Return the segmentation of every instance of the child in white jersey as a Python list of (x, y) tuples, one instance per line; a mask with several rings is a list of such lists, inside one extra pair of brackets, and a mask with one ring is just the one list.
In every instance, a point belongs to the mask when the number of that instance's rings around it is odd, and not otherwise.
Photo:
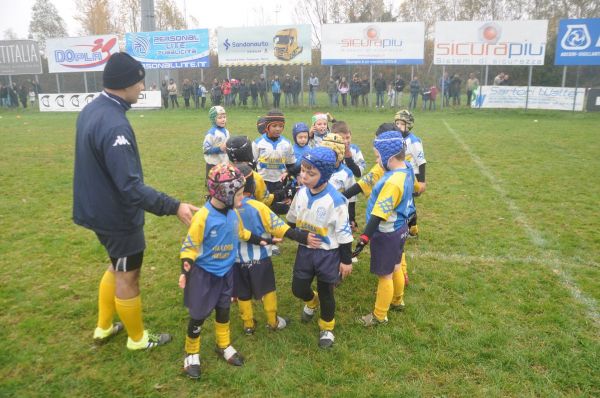
[(226, 152), (226, 142), (230, 135), (228, 130), (226, 129), (227, 117), (225, 109), (220, 106), (214, 106), (210, 108), (208, 115), (212, 125), (206, 133), (203, 143), (203, 150), (206, 170), (205, 171), (206, 178), (208, 178), (208, 174), (211, 168), (218, 164), (228, 162), (228, 158)]

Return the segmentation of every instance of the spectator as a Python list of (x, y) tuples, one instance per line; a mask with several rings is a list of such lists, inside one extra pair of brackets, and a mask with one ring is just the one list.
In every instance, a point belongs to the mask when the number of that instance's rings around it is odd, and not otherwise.
[(236, 99), (239, 92), (240, 82), (238, 79), (231, 79), (230, 82), (231, 86), (230, 101), (230, 105), (236, 106)]
[(410, 90), (410, 94), (409, 109), (415, 109), (417, 105), (418, 96), (421, 91), (421, 86), (417, 75), (415, 75), (411, 81), (409, 86)]
[(395, 94), (394, 101), (393, 105), (394, 107), (403, 105), (402, 104), (402, 94), (405, 86), (405, 82), (400, 75), (397, 75), (394, 84)]
[(430, 87), (430, 97), (429, 110), (436, 110), (436, 102), (438, 90), (436, 86), (434, 85)]
[(327, 91), (329, 96), (330, 104), (330, 106), (334, 106), (338, 105), (337, 99), (338, 91), (338, 85), (332, 76), (330, 76), (327, 87)]
[(309, 87), (309, 106), (315, 106), (316, 104), (316, 92), (318, 88), (319, 84), (318, 76), (317, 78), (311, 71), (310, 76), (310, 77), (308, 81)]
[(300, 105), (299, 104), (299, 97), (301, 89), (301, 83), (297, 76), (294, 76), (292, 80), (292, 90), (293, 104), (296, 106)]
[(388, 99), (387, 101), (388, 107), (393, 107), (393, 105), (395, 101), (396, 92), (394, 87), (391, 83), (390, 85), (389, 83), (387, 93)]
[(471, 105), (471, 101), (474, 93), (477, 89), (479, 86), (479, 82), (474, 73), (470, 73), (466, 84), (467, 96), (467, 106), (470, 107)]
[(166, 80), (163, 80), (161, 84), (161, 95), (163, 103), (164, 108), (167, 109), (168, 109), (169, 103), (169, 93)]
[(265, 78), (264, 74), (260, 74), (260, 77), (258, 82), (257, 83), (257, 87), (259, 98), (260, 96), (261, 107), (265, 107), (268, 106), (267, 85), (268, 84)]
[(460, 106), (460, 92), (462, 81), (457, 73), (452, 78), (450, 82), (450, 95), (452, 99), (452, 104), (453, 106), (458, 105)]
[(347, 94), (349, 91), (349, 85), (346, 80), (346, 77), (342, 77), (338, 86), (338, 90), (342, 98), (342, 104), (345, 108), (347, 105)]
[(358, 106), (358, 99), (361, 93), (361, 82), (359, 77), (357, 73), (355, 73), (352, 80), (350, 84), (350, 88), (351, 104), (356, 107)]
[(252, 99), (252, 106), (257, 108), (258, 104), (258, 86), (255, 80), (253, 79), (252, 79), (249, 87), (250, 91), (251, 101)]
[(207, 91), (208, 91), (204, 82), (200, 82), (198, 85), (197, 92), (197, 96), (201, 102), (201, 105), (200, 105), (202, 109), (205, 109)]
[(19, 86), (18, 96), (23, 108), (27, 108), (27, 101), (29, 92), (25, 84), (21, 84), (23, 85)]
[(245, 83), (243, 79), (240, 79), (239, 84), (239, 93), (240, 105), (246, 107), (247, 105), (247, 99), (249, 95), (249, 90)]
[(384, 79), (383, 78), (383, 74), (379, 73), (378, 77), (375, 81), (374, 83), (374, 87), (376, 92), (376, 108), (382, 107), (383, 109), (384, 105), (384, 94), (386, 90), (386, 83)]
[(503, 81), (502, 80), (501, 85), (508, 86), (512, 84), (512, 83), (508, 74), (504, 74)]
[(370, 84), (369, 78), (365, 75), (362, 80), (361, 83), (361, 95), (362, 105), (366, 107), (370, 106), (369, 105)]
[(221, 104), (222, 96), (222, 89), (217, 79), (214, 79), (213, 83), (213, 87), (211, 89), (211, 102), (213, 106), (218, 106)]
[(171, 102), (171, 107), (175, 109), (175, 104), (179, 109), (179, 105), (177, 97), (178, 95), (177, 89), (177, 85), (174, 80), (175, 79), (170, 79), (168, 87), (168, 91)]
[(189, 79), (184, 79), (183, 84), (182, 91), (182, 95), (184, 100), (185, 108), (189, 110), (190, 104), (190, 98), (192, 95), (192, 89), (193, 91), (192, 85)]
[(275, 75), (274, 79), (271, 82), (271, 90), (273, 97), (273, 104), (274, 108), (278, 109), (280, 106), (281, 88), (281, 84), (279, 80), (278, 75)]
[(15, 82), (13, 82), (12, 85), (9, 85), (8, 91), (9, 89), (10, 105), (12, 107), (18, 108), (18, 96), (17, 87)]
[(200, 106), (199, 101), (200, 97), (199, 84), (198, 80), (194, 79), (192, 82), (192, 98), (194, 102), (194, 105), (195, 109), (199, 109)]
[(447, 72), (444, 72), (443, 76), (440, 78), (439, 83), (442, 93), (442, 98), (443, 106), (445, 107), (449, 106), (449, 100), (450, 84), (450, 80)]
[(504, 74), (505, 73), (501, 72), (494, 78), (493, 85), (502, 85), (504, 80)]
[(286, 73), (282, 86), (282, 90), (284, 94), (284, 102), (286, 107), (292, 106), (293, 102), (292, 85), (292, 81), (290, 75)]
[(221, 89), (224, 100), (225, 106), (229, 106), (231, 103), (231, 84), (229, 80), (230, 79), (224, 79), (222, 84), (221, 85)]

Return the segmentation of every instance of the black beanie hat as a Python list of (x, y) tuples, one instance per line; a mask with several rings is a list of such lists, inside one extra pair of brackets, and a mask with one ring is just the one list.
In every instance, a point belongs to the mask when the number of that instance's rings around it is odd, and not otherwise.
[(111, 55), (111, 56), (106, 64), (103, 74), (103, 87), (111, 89), (122, 89), (133, 85), (144, 79), (145, 75), (145, 70), (142, 64), (126, 53), (122, 52), (118, 52)]

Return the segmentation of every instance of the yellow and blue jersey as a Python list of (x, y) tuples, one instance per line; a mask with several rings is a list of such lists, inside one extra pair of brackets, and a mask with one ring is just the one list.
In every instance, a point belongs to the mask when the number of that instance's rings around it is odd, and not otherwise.
[[(357, 183), (360, 187), (364, 195), (368, 197), (371, 193), (373, 188), (376, 184), (383, 176), (385, 174), (385, 170), (377, 163), (369, 170), (369, 172), (362, 177)], [(417, 192), (419, 189), (419, 182), (414, 178), (413, 192)], [(409, 166), (411, 165), (407, 162), (405, 162)]]
[(295, 224), (298, 229), (314, 233), (322, 240), (320, 249), (329, 250), (336, 249), (342, 244), (349, 243), (353, 241), (352, 233), (349, 221), (347, 202), (343, 195), (334, 188), (331, 184), (327, 184), (326, 188), (320, 192), (316, 194), (311, 193), (309, 189), (304, 186), (300, 188), (293, 200), (287, 215), (287, 220)]
[[(285, 234), (290, 227), (264, 204), (256, 200), (247, 197), (242, 200), (242, 206), (238, 210), (244, 226), (250, 232), (263, 238), (270, 238), (273, 236), (279, 238), (283, 238)], [(271, 245), (264, 246), (256, 245), (244, 241), (240, 241), (236, 262), (247, 263), (253, 261), (266, 259), (272, 255)]]
[(223, 276), (231, 269), (236, 258), (240, 239), (245, 240), (250, 239), (251, 233), (245, 229), (239, 214), (236, 210), (231, 209), (224, 215), (207, 202), (193, 217), (186, 237), (181, 247), (180, 254), (181, 259), (189, 258), (194, 260), (194, 265), (200, 267), (206, 271), (217, 276)]
[(254, 198), (270, 207), (274, 200), (274, 195), (269, 192), (265, 182), (262, 176), (258, 172), (254, 171), (252, 172), (255, 185), (255, 189), (253, 194)]
[(366, 223), (368, 223), (371, 216), (377, 216), (384, 220), (380, 223), (378, 228), (380, 232), (393, 232), (405, 225), (409, 217), (414, 213), (415, 209), (413, 201), (414, 174), (411, 168), (407, 164), (408, 167), (393, 170), (386, 172), (380, 180), (374, 186), (368, 201), (366, 212)]

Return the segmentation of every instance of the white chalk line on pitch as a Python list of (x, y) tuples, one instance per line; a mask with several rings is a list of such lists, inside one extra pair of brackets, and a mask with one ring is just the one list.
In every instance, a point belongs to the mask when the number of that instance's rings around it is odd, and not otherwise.
[[(508, 197), (507, 193), (501, 185), (501, 181), (491, 172), (479, 157), (470, 148), (462, 139), (458, 133), (443, 119), (445, 127), (455, 140), (470, 157), (473, 162), (478, 168), (482, 175), (488, 179), (492, 187), (500, 196), (507, 206), (516, 221), (524, 230), (529, 237), (533, 245), (544, 249), (546, 242), (539, 231), (536, 230), (528, 221), (526, 216), (519, 208), (513, 200)], [(597, 304), (595, 299), (584, 294), (571, 277), (563, 268), (564, 261), (562, 261), (558, 258), (552, 256), (541, 262), (550, 268), (554, 274), (558, 276), (560, 282), (570, 293), (575, 300), (586, 308), (588, 316), (592, 321), (598, 330), (600, 328), (600, 315)]]

